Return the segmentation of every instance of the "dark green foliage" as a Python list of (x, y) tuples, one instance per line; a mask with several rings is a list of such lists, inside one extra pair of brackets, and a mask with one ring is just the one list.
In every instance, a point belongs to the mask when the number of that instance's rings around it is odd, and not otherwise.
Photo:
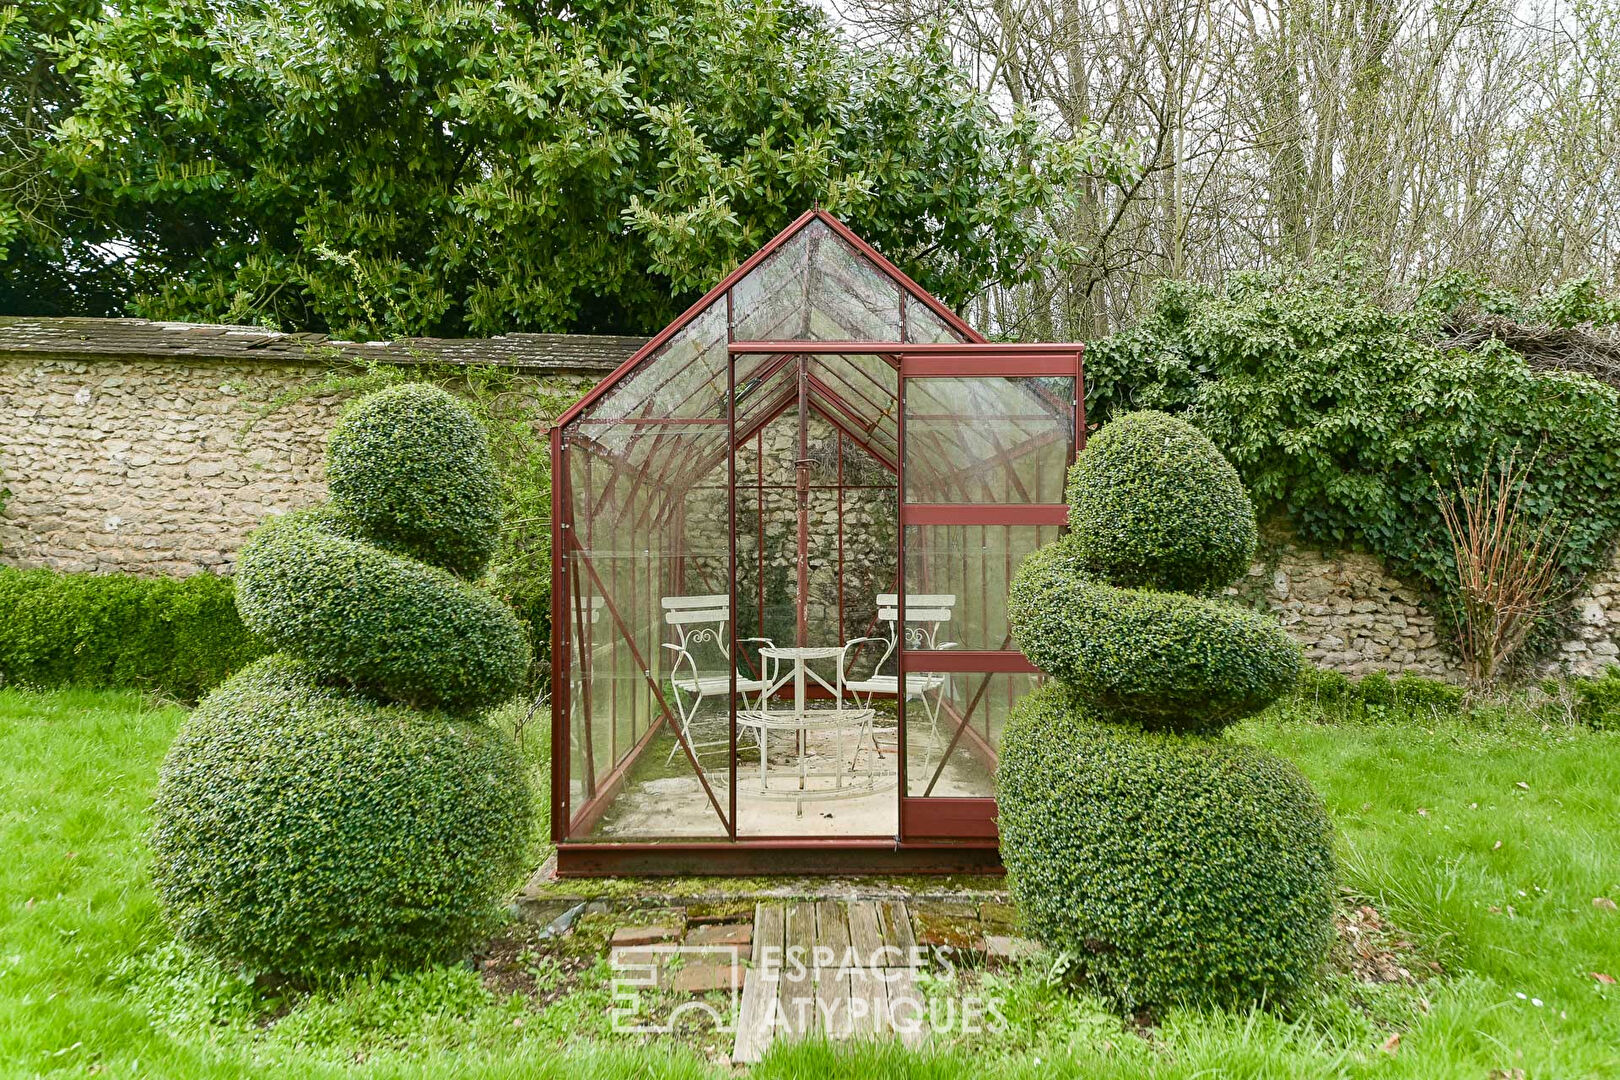
[(1437, 709), (1454, 712), (1463, 702), (1466, 690), (1461, 686), (1404, 672), (1392, 684), (1394, 700), (1400, 706), (1415, 709)]
[(1113, 585), (1201, 593), (1224, 586), (1246, 571), (1256, 543), (1255, 515), (1236, 472), (1208, 438), (1183, 421), (1156, 411), (1121, 414), (1090, 439), (1070, 473), (1068, 485), (1069, 522), (1074, 552), (1087, 570)]
[(522, 631), (511, 611), (489, 594), (451, 574), (353, 538), (354, 527), (329, 509), (292, 513), (262, 526), (242, 549), (237, 563), (238, 603), (245, 624), (273, 646), (307, 661), (316, 672), (401, 703), (464, 714), (486, 708), (510, 696), (524, 677), (530, 655)]
[(1327, 668), (1320, 668), (1308, 662), (1302, 663), (1297, 691), (1301, 696), (1312, 697), (1325, 703), (1335, 703), (1349, 699), (1353, 695), (1356, 684), (1343, 672)]
[(91, 260), (71, 240), (123, 240), (139, 314), (384, 336), (480, 336), (518, 330), (650, 333), (810, 205), (837, 212), (949, 304), (961, 304), (993, 282), (1033, 280), (1053, 245), (1044, 213), (1083, 174), (1123, 174), (1092, 128), (1080, 127), (1061, 146), (1029, 115), (1004, 122), (957, 68), (942, 34), (898, 50), (859, 48), (817, 6), (793, 0), (588, 4), (430, 4), (309, 0), (291, 18), (279, 4), (232, 4), (228, 34), (205, 4), (152, 0), (63, 23), (39, 81), (59, 133), (34, 150), (43, 182), (73, 178), (65, 197), (78, 211), (45, 230), (31, 259), (59, 269)]
[(1176, 593), (1117, 588), (1086, 577), (1074, 546), (1059, 541), (1027, 557), (1009, 591), (1009, 613), (1019, 648), (1042, 670), (1075, 688), (1093, 704), (1150, 727), (1211, 732), (1264, 707), (1296, 684), (1300, 665), (1300, 647), (1271, 619), (1233, 604)]
[(307, 976), (372, 967), (405, 967), (457, 957), (496, 916), (494, 900), (516, 883), (532, 822), (532, 807), (520, 761), (508, 737), (482, 723), (376, 703), (344, 690), (318, 685), (312, 671), (285, 656), (272, 656), (243, 671), (204, 700), (173, 743), (162, 771), (151, 836), (157, 889), (178, 934), (190, 943), (251, 968)]
[(484, 571), (499, 542), (500, 510), (494, 463), (484, 429), (464, 404), (443, 389), (422, 383), (406, 383), (359, 399), (345, 412), (328, 442), (327, 477), (333, 503), (374, 543), (470, 578)]
[(1448, 300), (1420, 304), (1411, 312), (1388, 311), (1350, 275), (1315, 272), (1242, 276), (1220, 294), (1187, 285), (1167, 286), (1154, 312), (1137, 328), (1097, 342), (1087, 350), (1088, 416), (1102, 421), (1123, 410), (1146, 407), (1184, 415), (1208, 435), (1237, 468), (1262, 517), (1284, 512), (1305, 538), (1330, 548), (1362, 543), (1395, 571), (1444, 597), (1454, 581), (1451, 548), (1438, 508), (1436, 484), (1449, 491), (1456, 477), (1476, 481), (1486, 464), (1516, 451), (1520, 462), (1533, 462), (1523, 498), (1527, 515), (1570, 526), (1560, 557), (1566, 582), (1574, 582), (1608, 560), (1620, 528), (1620, 390), (1583, 375), (1534, 367), (1495, 339), (1471, 350), (1436, 345)]
[(1575, 679), (1570, 684), (1575, 697), (1577, 718), (1588, 725), (1601, 730), (1620, 730), (1620, 665), (1610, 665), (1601, 677), (1589, 679)]
[(998, 825), (1013, 896), (1035, 931), (1053, 947), (1070, 953), (1093, 985), (1127, 1009), (1185, 1004), (1241, 1007), (1257, 1001), (1279, 1004), (1309, 984), (1331, 941), (1335, 873), (1330, 824), (1318, 797), (1293, 764), (1253, 748), (1202, 738), (1148, 732), (1099, 717), (1075, 691), (1050, 683), (1017, 703), (1004, 730), (998, 779)]
[(232, 581), (209, 574), (180, 578), (146, 578), (123, 574), (100, 575), (0, 568), (0, 683), (39, 686), (146, 687), (180, 700), (192, 701), (265, 651), (265, 646), (246, 631), (234, 605)]

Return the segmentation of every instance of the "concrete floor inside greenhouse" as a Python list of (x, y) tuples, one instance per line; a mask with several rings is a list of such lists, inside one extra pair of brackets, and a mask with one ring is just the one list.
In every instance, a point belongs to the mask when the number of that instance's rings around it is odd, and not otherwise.
[[(740, 837), (893, 837), (898, 830), (897, 759), (892, 731), (879, 734), (876, 752), (870, 740), (852, 755), (847, 741), (824, 735), (808, 735), (804, 758), (808, 771), (830, 774), (807, 784), (813, 796), (835, 786), (836, 762), (854, 765), (845, 772), (851, 783), (863, 783), (868, 794), (841, 793), (833, 797), (797, 799), (798, 757), (791, 736), (776, 735), (771, 738), (765, 785), (761, 784), (758, 752), (751, 741), (739, 747), (737, 832)], [(665, 731), (653, 740), (626, 778), (624, 785), (591, 835), (595, 840), (720, 838), (726, 830), (673, 736)], [(993, 795), (992, 770), (959, 743), (931, 792), (937, 797), (987, 797)], [(951, 732), (942, 722), (943, 737), (930, 756), (926, 737), (909, 751), (908, 772), (914, 795), (938, 767), (938, 753)], [(726, 746), (704, 747), (701, 732), (697, 739), (707, 780), (723, 808), (727, 799)]]

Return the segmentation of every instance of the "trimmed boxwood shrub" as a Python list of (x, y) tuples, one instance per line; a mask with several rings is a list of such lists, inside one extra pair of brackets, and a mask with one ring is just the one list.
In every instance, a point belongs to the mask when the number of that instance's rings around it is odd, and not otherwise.
[(513, 613), (492, 596), (450, 573), (342, 534), (355, 529), (328, 509), (292, 513), (263, 525), (242, 549), (237, 563), (237, 602), (246, 625), (270, 644), (304, 659), (317, 672), (401, 703), (467, 714), (509, 698), (523, 680), (529, 660), (528, 644)]
[(265, 645), (245, 629), (234, 605), (232, 580), (205, 573), (182, 578), (149, 578), (123, 574), (93, 574), (0, 568), (0, 683), (43, 688), (66, 686), (149, 688), (178, 700), (192, 701), (266, 651)]
[(1153, 728), (1212, 731), (1262, 708), (1297, 684), (1301, 659), (1300, 648), (1275, 621), (1230, 603), (1210, 601), (1180, 593), (1118, 588), (1087, 578), (1072, 544), (1059, 542), (1033, 553), (1021, 567), (1009, 593), (1009, 610), (1019, 647), (1037, 667), (1083, 692), (1090, 702)]
[(1309, 984), (1331, 941), (1334, 880), (1330, 823), (1317, 795), (1293, 764), (1251, 747), (1195, 737), (1145, 731), (1100, 717), (1074, 690), (1050, 683), (1017, 703), (1003, 732), (998, 789), (998, 822), (1013, 898), (1042, 940), (1071, 954), (1094, 986), (1128, 1010), (1183, 1004), (1233, 1006), (1285, 999)]
[(1097, 434), (1070, 476), (1071, 533), (1024, 560), (1009, 591), (1009, 617), (1016, 639), (1031, 660), (1056, 680), (1018, 703), (1004, 731), (997, 775), (1000, 841), (1011, 888), (1031, 924), (1049, 944), (1072, 953), (1095, 986), (1129, 1009), (1170, 1005), (1280, 1003), (1301, 989), (1323, 959), (1331, 937), (1334, 866), (1328, 820), (1319, 799), (1294, 767), (1261, 751), (1208, 738), (1233, 720), (1259, 710), (1298, 684), (1301, 651), (1274, 622), (1207, 595), (1244, 572), (1254, 541), (1254, 515), (1240, 484), (1208, 439), (1183, 422), (1159, 413), (1120, 417)]
[(1097, 576), (1120, 587), (1146, 586), (1169, 591), (1202, 593), (1224, 586), (1246, 571), (1257, 541), (1254, 511), (1235, 470), (1209, 439), (1185, 422), (1160, 412), (1144, 411), (1122, 415), (1091, 438), (1069, 473), (1068, 492), (1072, 546), (1082, 566)]
[(177, 932), (186, 941), (250, 968), (306, 976), (373, 966), (406, 967), (460, 955), (496, 913), (494, 901), (516, 882), (532, 825), (532, 808), (522, 765), (509, 739), (486, 724), (374, 702), (353, 692), (319, 684), (314, 670), (286, 656), (272, 656), (249, 667), (209, 695), (188, 720), (166, 756), (157, 793), (152, 841), (156, 887)]
[(499, 544), (499, 488), (486, 433), (467, 406), (443, 389), (422, 383), (409, 383), (386, 389), (357, 400), (342, 416), (328, 444), (327, 473), (332, 502), (375, 543), (470, 578), (480, 575)]
[[(407, 386), (362, 399), (352, 412), (340, 459), (349, 476), (349, 501), (272, 520), (258, 530), (239, 554), (237, 604), (244, 621), (280, 651), (219, 688), (202, 703), (177, 739), (163, 769), (153, 832), (156, 882), (179, 935), (229, 961), (299, 975), (413, 966), (458, 955), (476, 936), (522, 862), (534, 812), (522, 767), (506, 736), (465, 716), (509, 697), (525, 675), (529, 651), (516, 617), (493, 597), (445, 568), (401, 552), (415, 549), (469, 574), (478, 569), (476, 513), (430, 515), (430, 530), (403, 529), (425, 507), (476, 506), (494, 482), (492, 462), (458, 434), (462, 417), (439, 397)], [(469, 502), (457, 504), (458, 490), (420, 499), (420, 485), (462, 485)], [(377, 487), (363, 484), (370, 455), (379, 463)], [(410, 447), (433, 461), (414, 473)]]

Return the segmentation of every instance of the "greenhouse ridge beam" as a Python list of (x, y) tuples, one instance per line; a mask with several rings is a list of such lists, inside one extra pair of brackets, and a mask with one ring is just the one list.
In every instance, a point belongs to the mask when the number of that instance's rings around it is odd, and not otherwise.
[(728, 343), (728, 350), (733, 355), (778, 354), (830, 354), (875, 355), (910, 354), (920, 357), (946, 358), (959, 357), (974, 364), (973, 375), (996, 374), (982, 369), (986, 358), (1003, 360), (1058, 357), (1066, 359), (1067, 366), (1055, 374), (1075, 375), (1074, 358), (1081, 349), (1074, 343), (962, 343), (956, 342), (924, 343), (888, 341), (740, 340)]

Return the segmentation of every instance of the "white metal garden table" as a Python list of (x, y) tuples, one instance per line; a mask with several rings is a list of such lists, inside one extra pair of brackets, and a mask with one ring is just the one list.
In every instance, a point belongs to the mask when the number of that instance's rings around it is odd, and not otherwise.
[[(863, 773), (858, 770), (860, 746), (871, 737), (874, 709), (843, 707), (837, 687), (828, 683), (809, 665), (814, 661), (838, 660), (844, 650), (840, 647), (769, 647), (760, 649), (761, 657), (784, 662), (790, 667), (761, 695), (761, 709), (738, 711), (736, 724), (753, 732), (760, 754), (759, 787), (754, 796), (795, 801), (797, 813), (802, 815), (804, 801), (858, 797), (882, 790), (881, 778), (871, 766)], [(775, 731), (794, 734), (797, 768), (788, 786), (772, 788), (768, 768), (768, 736)], [(831, 769), (810, 770), (807, 738), (815, 733), (833, 738), (838, 749)], [(808, 683), (812, 680), (834, 696), (834, 708), (809, 708)], [(768, 706), (771, 695), (791, 680), (794, 686), (793, 708), (773, 710)]]

